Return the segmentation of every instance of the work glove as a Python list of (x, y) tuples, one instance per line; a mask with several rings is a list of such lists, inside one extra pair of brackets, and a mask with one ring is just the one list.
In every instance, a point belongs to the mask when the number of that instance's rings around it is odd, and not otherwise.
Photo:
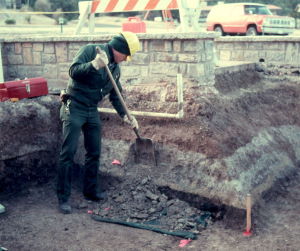
[(65, 89), (62, 89), (60, 93), (60, 101), (62, 102), (66, 102), (67, 98), (68, 98), (68, 94), (67, 94)]
[(133, 128), (139, 129), (139, 127), (138, 123), (136, 119), (132, 114), (131, 116), (131, 120), (132, 118), (131, 122), (126, 114), (123, 119), (123, 123), (124, 121), (127, 125), (128, 124)]
[(108, 58), (105, 52), (106, 51), (100, 50), (100, 48), (98, 47), (96, 48), (97, 52), (96, 57), (91, 62), (93, 66), (96, 70), (100, 70), (98, 69), (105, 67), (109, 62)]

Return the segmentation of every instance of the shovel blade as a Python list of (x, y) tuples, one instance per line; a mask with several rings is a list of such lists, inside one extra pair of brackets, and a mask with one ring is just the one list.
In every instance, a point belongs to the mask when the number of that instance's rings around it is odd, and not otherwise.
[(135, 162), (138, 163), (149, 164), (157, 166), (156, 165), (156, 161), (154, 147), (152, 140), (147, 138), (137, 138), (135, 144)]

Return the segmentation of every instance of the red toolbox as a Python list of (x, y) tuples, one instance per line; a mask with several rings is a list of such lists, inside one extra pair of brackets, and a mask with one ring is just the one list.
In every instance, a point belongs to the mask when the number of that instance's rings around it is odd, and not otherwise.
[(122, 30), (125, 31), (130, 31), (136, 33), (146, 33), (146, 24), (138, 17), (128, 17), (128, 22), (122, 23)]
[(0, 83), (0, 102), (3, 102), (9, 99), (7, 90), (4, 85), (4, 83)]
[[(16, 98), (20, 99), (36, 97), (46, 95), (48, 94), (48, 87), (46, 79), (45, 79), (41, 77), (36, 77), (38, 78), (31, 78), (22, 80), (18, 80), (5, 82), (2, 84), (0, 84), (0, 89), (2, 85), (3, 86), (5, 87), (1, 89), (2, 91), (2, 95), (7, 95), (8, 98)], [(1, 95), (1, 91), (0, 90), (0, 95)]]

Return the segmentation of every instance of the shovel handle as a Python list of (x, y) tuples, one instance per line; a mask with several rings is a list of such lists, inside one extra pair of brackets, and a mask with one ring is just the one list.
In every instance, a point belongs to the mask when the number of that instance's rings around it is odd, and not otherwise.
[[(109, 77), (115, 91), (120, 101), (122, 106), (124, 109), (127, 116), (130, 121), (132, 121), (132, 117), (122, 96), (117, 85), (109, 68), (106, 64), (105, 67), (105, 69)], [(135, 126), (133, 129), (137, 137), (140, 138), (138, 131), (138, 130)], [(97, 53), (100, 53), (101, 51), (100, 47), (97, 46), (96, 49)]]
[(139, 134), (138, 130), (135, 126), (133, 129), (138, 139), (139, 138), (140, 139), (141, 138)]

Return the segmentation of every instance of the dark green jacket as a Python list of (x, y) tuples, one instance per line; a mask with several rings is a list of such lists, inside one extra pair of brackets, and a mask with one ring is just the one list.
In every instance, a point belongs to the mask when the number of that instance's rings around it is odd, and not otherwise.
[(101, 50), (105, 51), (108, 57), (109, 61), (108, 65), (111, 72), (119, 88), (121, 93), (122, 89), (119, 81), (120, 77), (120, 70), (119, 65), (114, 62), (113, 55), (112, 51), (108, 44), (89, 44), (82, 47), (77, 54), (74, 59), (71, 65), (69, 70), (69, 74), (71, 78), (68, 84), (67, 93), (72, 97), (70, 98), (74, 100), (87, 106), (97, 106), (99, 101), (103, 100), (103, 97), (109, 94), (109, 99), (113, 106), (121, 117), (125, 116), (125, 112), (113, 87), (110, 80), (105, 68), (97, 70), (92, 66), (91, 61), (95, 58), (96, 54), (96, 46), (100, 46)]

